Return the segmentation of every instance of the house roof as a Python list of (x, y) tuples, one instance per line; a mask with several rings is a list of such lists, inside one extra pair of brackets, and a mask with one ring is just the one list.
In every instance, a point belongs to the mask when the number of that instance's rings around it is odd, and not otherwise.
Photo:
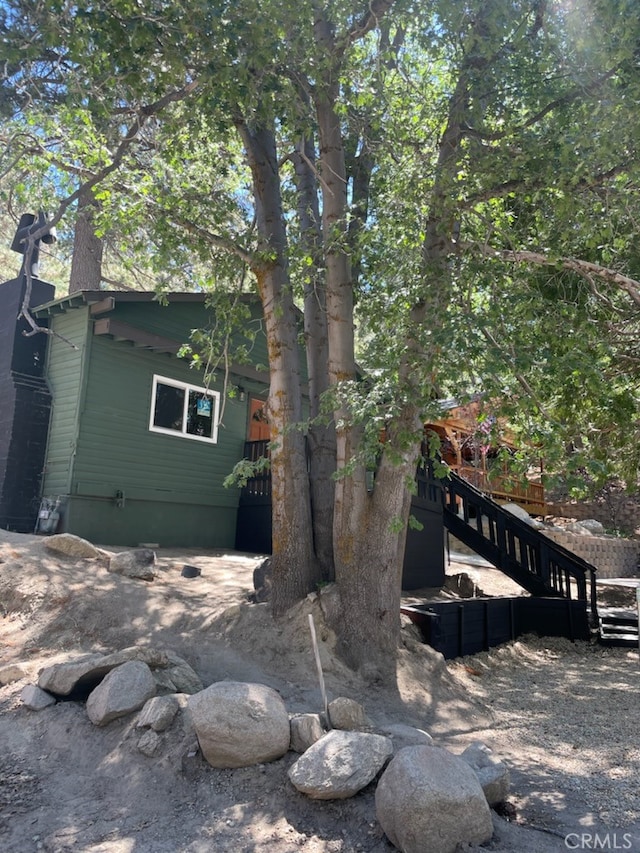
[[(109, 315), (120, 304), (132, 303), (161, 305), (166, 302), (170, 304), (181, 303), (204, 304), (210, 294), (203, 292), (172, 292), (159, 295), (154, 292), (122, 291), (104, 291), (79, 291), (40, 305), (32, 309), (34, 314), (39, 317), (52, 316), (88, 306), (90, 316), (93, 320), (93, 334), (97, 336), (107, 336), (117, 341), (123, 341), (154, 352), (177, 355), (185, 342), (160, 335)], [(269, 372), (246, 364), (232, 363), (231, 370), (234, 374), (263, 383), (269, 383)], [(241, 294), (241, 300), (249, 302), (257, 301), (257, 297), (251, 294)]]
[[(116, 340), (127, 341), (135, 345), (161, 353), (177, 354), (182, 346), (183, 342), (150, 332), (116, 318), (102, 315), (106, 315), (113, 311), (118, 303), (154, 303), (161, 304), (157, 294), (150, 292), (120, 291), (79, 291), (43, 304), (33, 309), (36, 316), (51, 316), (82, 307), (88, 306), (90, 315), (94, 320), (93, 331), (94, 335), (107, 335)], [(170, 303), (204, 303), (207, 297), (206, 293), (191, 292), (167, 293), (164, 298)]]
[[(49, 315), (88, 305), (90, 306), (92, 315), (104, 313), (114, 309), (117, 303), (158, 303), (167, 302), (204, 303), (210, 294), (203, 292), (170, 292), (159, 295), (154, 292), (128, 291), (79, 291), (42, 304), (33, 309), (36, 315)], [(250, 300), (257, 298), (247, 293), (242, 298)]]

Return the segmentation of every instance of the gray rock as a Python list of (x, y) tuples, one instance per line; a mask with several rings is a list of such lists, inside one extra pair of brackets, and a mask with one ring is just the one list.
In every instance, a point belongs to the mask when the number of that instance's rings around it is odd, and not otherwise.
[(490, 748), (480, 741), (475, 741), (459, 757), (470, 765), (476, 774), (485, 794), (488, 804), (494, 806), (506, 800), (510, 789), (510, 775), (507, 766), (494, 756)]
[(310, 747), (290, 768), (288, 774), (290, 781), (298, 790), (314, 799), (343, 799), (353, 796), (372, 781), (393, 753), (391, 740), (380, 735), (360, 732), (333, 730)]
[(253, 582), (255, 591), (254, 600), (259, 603), (269, 601), (271, 597), (272, 575), (272, 562), (270, 556), (255, 567), (253, 574)]
[(381, 728), (380, 733), (392, 740), (395, 753), (401, 749), (410, 746), (422, 745), (429, 746), (433, 745), (433, 740), (430, 734), (420, 729), (404, 724), (392, 724)]
[(165, 696), (155, 696), (148, 700), (143, 707), (137, 722), (136, 726), (140, 728), (146, 727), (158, 732), (164, 731), (170, 726), (179, 710), (181, 706), (175, 696), (169, 695)]
[(189, 697), (188, 710), (203, 754), (208, 763), (217, 768), (230, 768), (248, 766), (274, 760), (285, 754), (289, 750), (290, 732), (288, 713), (280, 695), (273, 689), (261, 684), (222, 681), (214, 684), (202, 691)]
[(603, 524), (595, 519), (583, 519), (580, 523), (582, 527), (588, 531), (592, 535), (601, 535), (605, 534), (605, 528)]
[(4, 686), (15, 682), (27, 677), (27, 670), (22, 664), (8, 664), (0, 667), (0, 686)]
[(38, 681), (40, 687), (58, 696), (67, 696), (75, 691), (90, 691), (112, 670), (130, 660), (138, 660), (147, 664), (153, 670), (158, 686), (157, 692), (173, 693), (178, 692), (196, 692), (202, 689), (202, 683), (197, 675), (185, 661), (174, 653), (151, 648), (130, 647), (108, 655), (89, 655), (48, 667), (41, 672)]
[(63, 533), (50, 536), (44, 539), (44, 547), (53, 553), (75, 558), (102, 558), (106, 556), (105, 552), (98, 548), (88, 541), (78, 536), (68, 533)]
[(149, 698), (155, 695), (156, 687), (151, 670), (143, 661), (131, 660), (112, 670), (91, 693), (87, 700), (87, 713), (92, 723), (97, 726), (103, 726), (115, 719), (141, 709)]
[(375, 796), (376, 814), (383, 831), (394, 846), (406, 853), (424, 853), (431, 850), (440, 853), (455, 853), (458, 844), (483, 844), (494, 834), (490, 810), (481, 786), (475, 773), (465, 761), (438, 747), (416, 746), (402, 749), (392, 760), (379, 781)]
[(155, 569), (156, 555), (152, 549), (144, 548), (116, 553), (112, 555), (109, 561), (108, 568), (109, 572), (125, 576), (131, 578), (151, 581), (156, 577), (157, 573)]
[(571, 522), (565, 527), (566, 531), (571, 533), (575, 535), (584, 536), (588, 536), (592, 535), (586, 526), (584, 526), (582, 522)]
[(168, 661), (166, 668), (162, 669), (155, 669), (154, 674), (160, 686), (160, 681), (163, 681), (162, 687), (167, 686), (160, 692), (193, 694), (201, 691), (204, 686), (200, 678), (186, 661), (170, 650), (165, 653)]
[(367, 717), (364, 709), (362, 705), (355, 701), (345, 697), (338, 697), (329, 703), (328, 708), (330, 723), (333, 728), (348, 731), (360, 731), (371, 728), (371, 724)]
[(56, 664), (45, 668), (40, 674), (38, 680), (39, 687), (58, 696), (67, 696), (79, 685), (84, 683), (97, 684), (110, 670), (113, 666), (101, 665), (109, 656), (94, 654), (84, 656), (72, 661)]
[(515, 503), (506, 503), (502, 505), (502, 509), (510, 513), (521, 520), (530, 525), (532, 525), (533, 519), (526, 510)]
[(30, 684), (25, 686), (21, 692), (21, 700), (26, 707), (35, 711), (41, 710), (55, 703), (55, 698), (45, 691), (34, 685)]
[(152, 757), (157, 751), (160, 745), (161, 740), (158, 734), (152, 730), (147, 730), (140, 738), (138, 742), (138, 750), (148, 757)]
[(320, 715), (308, 713), (306, 714), (298, 714), (290, 716), (290, 727), (291, 735), (290, 749), (299, 753), (304, 753), (308, 748), (325, 735), (325, 732)]

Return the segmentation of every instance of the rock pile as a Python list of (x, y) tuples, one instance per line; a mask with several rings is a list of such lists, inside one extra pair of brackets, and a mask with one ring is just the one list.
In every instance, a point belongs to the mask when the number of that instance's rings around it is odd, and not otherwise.
[[(235, 768), (256, 765), (280, 759), (291, 750), (300, 754), (288, 769), (288, 779), (299, 792), (313, 799), (345, 799), (378, 780), (375, 797), (377, 819), (390, 841), (405, 853), (422, 853), (426, 850), (453, 853), (459, 844), (488, 842), (493, 832), (490, 808), (504, 802), (509, 793), (509, 772), (484, 744), (476, 741), (459, 756), (437, 746), (427, 732), (398, 722), (377, 731), (360, 704), (342, 696), (331, 701), (325, 714), (289, 714), (279, 693), (265, 685), (221, 680), (205, 688), (190, 665), (171, 651), (134, 646), (108, 655), (90, 655), (48, 667), (40, 673), (37, 684), (28, 684), (22, 691), (22, 701), (28, 708), (40, 711), (60, 700), (86, 700), (87, 715), (93, 724), (100, 727), (138, 712), (134, 728), (139, 752), (151, 758), (166, 746), (173, 755), (179, 754), (180, 768), (186, 779), (193, 778), (199, 754), (213, 768)], [(25, 666), (1, 672), (6, 683), (24, 678)]]

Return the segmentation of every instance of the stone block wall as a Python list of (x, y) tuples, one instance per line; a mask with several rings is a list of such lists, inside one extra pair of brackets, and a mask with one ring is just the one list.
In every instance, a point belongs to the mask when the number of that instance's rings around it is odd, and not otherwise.
[(581, 521), (587, 519), (594, 519), (600, 521), (606, 529), (619, 531), (627, 536), (640, 536), (640, 499), (618, 495), (615, 500), (605, 501), (601, 500), (585, 501), (555, 502), (547, 501), (546, 510), (548, 515)]
[[(588, 562), (596, 568), (598, 578), (625, 577), (640, 577), (640, 541), (604, 536), (589, 536), (574, 534), (558, 528), (547, 528), (543, 532), (550, 539)], [(464, 555), (474, 555), (474, 551), (456, 538), (449, 535), (449, 547), (451, 552)]]
[(636, 540), (622, 539), (603, 536), (588, 536), (575, 534), (559, 529), (549, 528), (543, 531), (548, 538), (590, 563), (597, 569), (597, 578), (626, 577), (634, 577), (639, 576), (640, 542)]

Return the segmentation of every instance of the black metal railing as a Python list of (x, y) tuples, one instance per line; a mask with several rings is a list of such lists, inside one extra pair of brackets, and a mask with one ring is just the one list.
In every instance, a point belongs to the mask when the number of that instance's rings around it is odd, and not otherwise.
[[(247, 482), (242, 491), (242, 496), (265, 497), (270, 497), (272, 490), (270, 469), (266, 468), (265, 470), (256, 472)], [(269, 459), (269, 440), (263, 439), (264, 440), (246, 441), (244, 447), (244, 458), (252, 462), (256, 462), (261, 459), (265, 458)]]
[[(586, 601), (590, 607), (592, 624), (597, 625), (595, 567), (570, 551), (555, 543), (543, 534), (496, 503), (464, 479), (453, 472), (443, 479), (434, 477), (431, 465), (418, 470), (416, 479), (417, 491), (416, 497), (429, 502), (442, 501), (444, 526), (453, 535), (495, 566), (534, 596), (550, 596)], [(271, 494), (271, 472), (267, 469), (249, 479), (241, 494), (253, 498), (268, 498)], [(268, 440), (245, 442), (244, 457), (254, 462), (269, 455)]]
[(465, 480), (452, 472), (441, 482), (443, 491), (445, 528), (457, 538), (510, 577), (534, 596), (556, 596), (589, 602), (593, 624), (597, 622), (596, 587), (595, 582), (596, 570), (594, 566), (551, 540), (542, 533), (489, 499)]

